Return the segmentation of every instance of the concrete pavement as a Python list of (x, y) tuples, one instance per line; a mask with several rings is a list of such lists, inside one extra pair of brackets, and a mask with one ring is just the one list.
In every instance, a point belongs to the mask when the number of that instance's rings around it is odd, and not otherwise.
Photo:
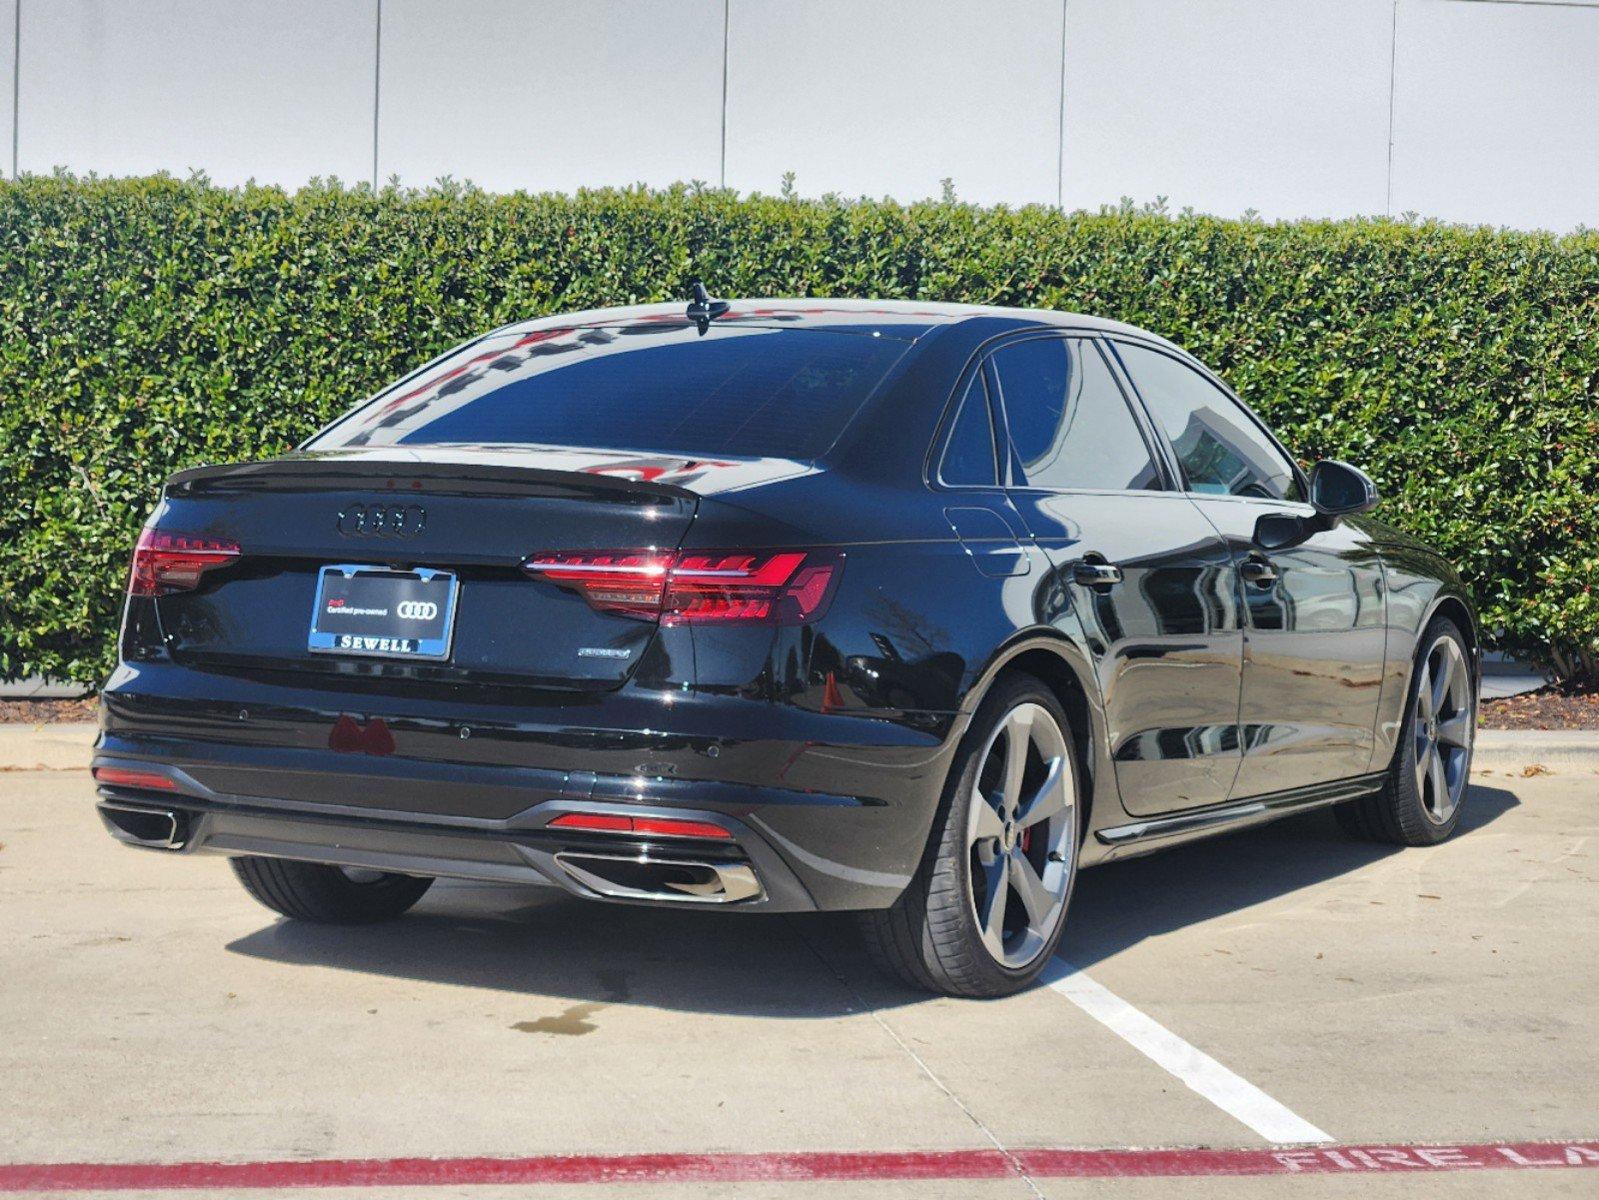
[(0, 722), (0, 772), (47, 770), (83, 770), (87, 768), (98, 727), (91, 723), (56, 723), (36, 724)]
[[(1273, 1149), (1268, 1141), (1049, 987), (990, 1004), (927, 998), (880, 979), (865, 961), (848, 920), (672, 912), (586, 904), (555, 893), (440, 883), (406, 920), (370, 929), (317, 929), (276, 921), (246, 897), (221, 859), (171, 858), (116, 846), (98, 827), (84, 770), (0, 773), (0, 1122), (3, 1163), (230, 1161), (712, 1152), (920, 1151), (1023, 1154), (1045, 1147), (1208, 1146)], [(1063, 954), (1114, 995), (1343, 1144), (1579, 1140), (1599, 1137), (1599, 964), (1591, 953), (1599, 916), (1599, 777), (1572, 773), (1533, 778), (1478, 776), (1462, 834), (1441, 848), (1401, 851), (1346, 841), (1322, 813), (1084, 874)], [(619, 1194), (645, 1196), (1259, 1196), (1595, 1194), (1599, 1170), (1476, 1173), (1091, 1181), (1024, 1173), (997, 1179), (626, 1184)], [(515, 1194), (594, 1196), (600, 1187), (522, 1186)], [(438, 1185), (417, 1194), (510, 1195), (513, 1189)]]

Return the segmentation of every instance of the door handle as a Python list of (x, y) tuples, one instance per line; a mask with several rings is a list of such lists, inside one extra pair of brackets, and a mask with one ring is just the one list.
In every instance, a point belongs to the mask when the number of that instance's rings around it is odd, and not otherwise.
[(1260, 556), (1251, 556), (1239, 565), (1239, 573), (1245, 581), (1263, 589), (1271, 587), (1278, 581), (1278, 573), (1270, 561)]
[(1122, 582), (1124, 577), (1122, 569), (1098, 556), (1089, 556), (1075, 563), (1072, 570), (1073, 579), (1080, 585), (1093, 588), (1108, 588)]

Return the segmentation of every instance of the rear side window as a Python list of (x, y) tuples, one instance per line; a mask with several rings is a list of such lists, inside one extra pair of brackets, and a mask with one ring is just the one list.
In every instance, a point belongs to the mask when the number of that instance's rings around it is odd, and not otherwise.
[(941, 483), (954, 486), (995, 486), (997, 481), (996, 460), (992, 425), (985, 387), (980, 372), (974, 375), (960, 403), (946, 446), (939, 475)]
[(1136, 344), (1117, 342), (1116, 349), (1147, 408), (1171, 441), (1192, 492), (1274, 499), (1299, 499), (1298, 482), (1291, 464), (1237, 402), (1197, 371), (1172, 356)]
[(311, 442), (309, 449), (402, 445), (540, 445), (758, 457), (815, 458), (825, 452), (908, 346), (898, 339), (832, 331), (713, 326), (703, 337), (692, 324), (655, 321), (629, 325), (550, 329), (485, 339), (434, 365), (424, 376), (380, 395)]
[(1011, 443), (1022, 474), (1016, 485), (1045, 489), (1146, 490), (1160, 487), (1159, 475), (1139, 425), (1098, 348), (1089, 340), (1045, 336), (1001, 347), (992, 357), (1002, 396)]

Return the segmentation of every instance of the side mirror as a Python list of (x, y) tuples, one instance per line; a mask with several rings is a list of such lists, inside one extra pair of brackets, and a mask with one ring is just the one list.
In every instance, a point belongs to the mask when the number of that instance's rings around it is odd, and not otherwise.
[(1362, 471), (1346, 463), (1335, 460), (1323, 460), (1316, 463), (1310, 474), (1309, 502), (1316, 512), (1309, 516), (1290, 513), (1265, 513), (1258, 519), (1254, 533), (1254, 542), (1264, 550), (1282, 550), (1298, 545), (1314, 534), (1332, 528), (1341, 518), (1367, 511), (1377, 504), (1379, 497), (1375, 483)]
[(1379, 495), (1375, 483), (1363, 472), (1350, 464), (1336, 460), (1323, 460), (1316, 463), (1311, 471), (1309, 502), (1320, 515), (1331, 517), (1345, 517), (1368, 511), (1378, 503)]

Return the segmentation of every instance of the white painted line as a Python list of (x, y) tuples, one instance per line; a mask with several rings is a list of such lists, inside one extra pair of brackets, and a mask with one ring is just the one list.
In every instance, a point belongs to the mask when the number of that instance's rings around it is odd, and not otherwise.
[(1277, 1144), (1333, 1142), (1333, 1138), (1095, 981), (1073, 965), (1058, 958), (1051, 961), (1040, 979), (1183, 1083), (1270, 1142)]

